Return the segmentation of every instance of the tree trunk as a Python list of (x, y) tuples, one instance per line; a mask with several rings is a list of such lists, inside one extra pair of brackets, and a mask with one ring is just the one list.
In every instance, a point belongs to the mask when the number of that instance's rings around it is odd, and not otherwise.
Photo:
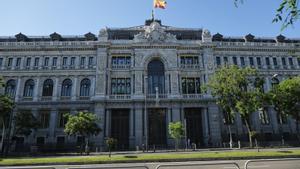
[(5, 136), (5, 131), (6, 133), (5, 128), (5, 123), (3, 117), (1, 117), (2, 125), (3, 123), (2, 130), (2, 136), (0, 146), (0, 152), (3, 152), (3, 147)]
[(245, 121), (246, 127), (248, 131), (249, 143), (250, 148), (253, 148), (252, 138), (251, 134), (251, 130), (247, 120), (245, 118)]
[(230, 140), (229, 144), (231, 149), (232, 149), (233, 145), (232, 135), (231, 126), (232, 125), (228, 125), (229, 134), (230, 138)]
[(175, 141), (175, 151), (179, 150), (178, 149), (178, 140), (180, 140), (176, 138)]

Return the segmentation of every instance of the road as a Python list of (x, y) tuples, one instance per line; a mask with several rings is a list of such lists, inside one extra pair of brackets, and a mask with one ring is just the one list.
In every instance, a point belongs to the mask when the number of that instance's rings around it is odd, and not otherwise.
[[(82, 165), (70, 166), (72, 165), (64, 166), (52, 166), (30, 167), (0, 167), (0, 169), (83, 169), (81, 168), (88, 169), (106, 169), (110, 168), (119, 169), (154, 169), (158, 166), (161, 165), (160, 169), (239, 169), (239, 168), (233, 164), (236, 163), (240, 168), (240, 169), (244, 169), (244, 166), (247, 160), (237, 160), (233, 161), (205, 161), (183, 162), (176, 162), (154, 163), (136, 163), (116, 164), (86, 165)], [(293, 160), (279, 161), (275, 160), (267, 161), (263, 161), (258, 160), (258, 161), (249, 162), (247, 169), (300, 169), (300, 159), (291, 159)]]

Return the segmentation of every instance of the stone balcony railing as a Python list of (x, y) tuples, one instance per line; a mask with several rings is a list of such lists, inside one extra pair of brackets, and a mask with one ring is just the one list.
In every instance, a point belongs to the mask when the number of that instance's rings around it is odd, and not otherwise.
[[(161, 99), (167, 99), (168, 97), (168, 95), (166, 94), (158, 94), (158, 98)], [(157, 95), (156, 97), (156, 94), (148, 94), (147, 97), (147, 99), (156, 99)]]
[(203, 94), (182, 94), (182, 98), (185, 99), (199, 99), (203, 98)]
[(111, 95), (110, 94), (109, 99), (116, 100), (126, 100), (131, 99), (131, 95)]
[(184, 69), (199, 69), (200, 67), (200, 65), (198, 64), (181, 64), (180, 67)]
[(131, 65), (127, 64), (123, 64), (119, 65), (113, 64), (112, 67), (112, 69), (129, 69)]

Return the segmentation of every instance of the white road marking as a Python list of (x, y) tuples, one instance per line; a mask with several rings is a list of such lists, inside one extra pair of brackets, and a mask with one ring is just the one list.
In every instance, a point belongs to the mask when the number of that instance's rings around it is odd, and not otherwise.
[(259, 166), (250, 166), (247, 168), (270, 168), (270, 165), (261, 165)]

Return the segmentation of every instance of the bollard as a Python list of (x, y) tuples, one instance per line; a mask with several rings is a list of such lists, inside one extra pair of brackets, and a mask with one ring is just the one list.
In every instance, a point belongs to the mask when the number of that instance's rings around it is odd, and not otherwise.
[(238, 143), (238, 149), (241, 149), (241, 144), (239, 140)]
[(136, 151), (139, 151), (139, 146), (136, 146)]
[(156, 148), (154, 144), (153, 146), (153, 148), (154, 154), (156, 152)]

